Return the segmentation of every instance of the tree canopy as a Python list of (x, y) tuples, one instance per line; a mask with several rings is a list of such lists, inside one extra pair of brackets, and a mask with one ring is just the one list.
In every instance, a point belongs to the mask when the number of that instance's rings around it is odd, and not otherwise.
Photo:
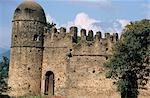
[(113, 49), (113, 55), (110, 59), (105, 65), (105, 66), (108, 70), (107, 74), (106, 74), (108, 78), (110, 78), (115, 79), (118, 89), (118, 90), (121, 94), (122, 98), (136, 98), (138, 94), (138, 89), (140, 88), (144, 88), (148, 81), (148, 77), (150, 76), (150, 20), (147, 20), (146, 19), (139, 21), (131, 22), (127, 25), (123, 31), (121, 38), (115, 45)]

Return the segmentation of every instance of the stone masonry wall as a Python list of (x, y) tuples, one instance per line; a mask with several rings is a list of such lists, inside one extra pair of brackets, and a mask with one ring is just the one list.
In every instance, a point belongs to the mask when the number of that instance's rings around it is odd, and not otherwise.
[(45, 75), (47, 71), (51, 71), (54, 73), (55, 77), (55, 86), (54, 91), (55, 95), (61, 96), (65, 96), (69, 98), (87, 98), (87, 97), (91, 98), (92, 96), (95, 98), (98, 96), (105, 96), (102, 98), (105, 98), (109, 96), (118, 96), (115, 88), (112, 84), (112, 82), (110, 79), (106, 79), (104, 73), (105, 75), (105, 72), (103, 66), (104, 62), (106, 62), (111, 55), (111, 46), (117, 39), (118, 38), (112, 39), (110, 38), (112, 37), (116, 37), (106, 33), (105, 38), (101, 38), (101, 33), (99, 32), (96, 33), (95, 38), (93, 35), (93, 31), (90, 30), (88, 36), (86, 34), (86, 30), (82, 29), (81, 32), (81, 38), (79, 42), (77, 42), (77, 35), (78, 31), (76, 27), (71, 27), (69, 33), (66, 33), (66, 29), (65, 28), (61, 28), (59, 33), (56, 28), (52, 28), (51, 32), (46, 32), (44, 33), (45, 37), (44, 42), (43, 63), (42, 68), (42, 81), (41, 88), (42, 94), (44, 94), (45, 76)]
[(11, 48), (10, 66), (9, 73), (9, 79), (8, 83), (10, 88), (9, 91), (9, 95), (12, 96), (18, 96), (35, 95), (39, 95), (40, 93), (40, 87), (41, 73), (42, 56), (42, 50), (39, 48), (21, 47), (15, 47)]
[(70, 63), (67, 68), (68, 70), (68, 75), (69, 75), (68, 79), (69, 85), (67, 85), (68, 89), (67, 90), (67, 94), (68, 98), (119, 98), (119, 95), (117, 94), (115, 86), (113, 85), (113, 81), (110, 79), (106, 79), (105, 76), (105, 71), (102, 65), (106, 60), (106, 58), (101, 56), (72, 56), (74, 57), (70, 58)]

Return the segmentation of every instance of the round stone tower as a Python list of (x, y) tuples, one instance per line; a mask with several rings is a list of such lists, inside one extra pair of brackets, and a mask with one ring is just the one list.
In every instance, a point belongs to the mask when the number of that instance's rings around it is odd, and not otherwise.
[(43, 38), (44, 28), (46, 23), (46, 19), (45, 14), (43, 9), (40, 5), (33, 1), (25, 1), (17, 7), (14, 13), (12, 24), (12, 39), (11, 48), (10, 61), (9, 78), (8, 82), (9, 90), (8, 92), (10, 96), (21, 96), (38, 95), (40, 94), (41, 76), (41, 69), (43, 54)]

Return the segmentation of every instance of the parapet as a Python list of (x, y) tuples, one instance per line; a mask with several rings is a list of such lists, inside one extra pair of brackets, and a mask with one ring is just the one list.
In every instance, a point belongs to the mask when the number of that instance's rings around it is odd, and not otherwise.
[[(46, 37), (49, 38), (54, 38), (50, 40), (53, 40), (53, 42), (60, 40), (62, 41), (60, 42), (62, 42), (67, 39), (69, 39), (66, 41), (70, 40), (71, 43), (78, 44), (80, 43), (81, 44), (86, 42), (87, 44), (88, 42), (92, 43), (96, 42), (103, 43), (104, 39), (106, 43), (107, 42), (111, 42), (113, 43), (117, 41), (118, 39), (118, 35), (117, 33), (113, 33), (112, 35), (109, 33), (105, 33), (105, 35), (103, 39), (102, 37), (102, 33), (99, 31), (95, 33), (92, 30), (80, 29), (80, 36), (77, 34), (79, 34), (78, 29), (78, 28), (74, 26), (70, 27), (68, 33), (67, 30), (65, 27), (60, 27), (59, 29), (55, 28), (56, 27), (51, 28), (50, 32), (46, 34), (48, 34), (52, 37)], [(49, 40), (48, 38), (47, 40)]]

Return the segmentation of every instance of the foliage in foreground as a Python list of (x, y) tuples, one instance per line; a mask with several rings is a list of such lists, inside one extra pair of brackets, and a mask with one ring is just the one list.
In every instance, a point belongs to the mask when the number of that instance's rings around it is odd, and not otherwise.
[(0, 63), (0, 95), (5, 92), (7, 91), (7, 80), (8, 76), (9, 64), (9, 59), (7, 57), (3, 57), (1, 62)]
[(110, 78), (115, 79), (118, 90), (121, 94), (121, 97), (124, 98), (137, 98), (138, 94), (138, 89), (140, 88), (144, 88), (148, 81), (148, 77), (150, 76), (150, 64), (149, 66), (150, 60), (150, 20), (148, 20), (144, 19), (144, 20), (132, 22), (124, 28), (123, 35), (122, 35), (120, 40), (118, 41), (114, 47), (113, 55), (109, 62), (106, 63), (105, 66), (109, 71), (108, 70), (107, 77)]

